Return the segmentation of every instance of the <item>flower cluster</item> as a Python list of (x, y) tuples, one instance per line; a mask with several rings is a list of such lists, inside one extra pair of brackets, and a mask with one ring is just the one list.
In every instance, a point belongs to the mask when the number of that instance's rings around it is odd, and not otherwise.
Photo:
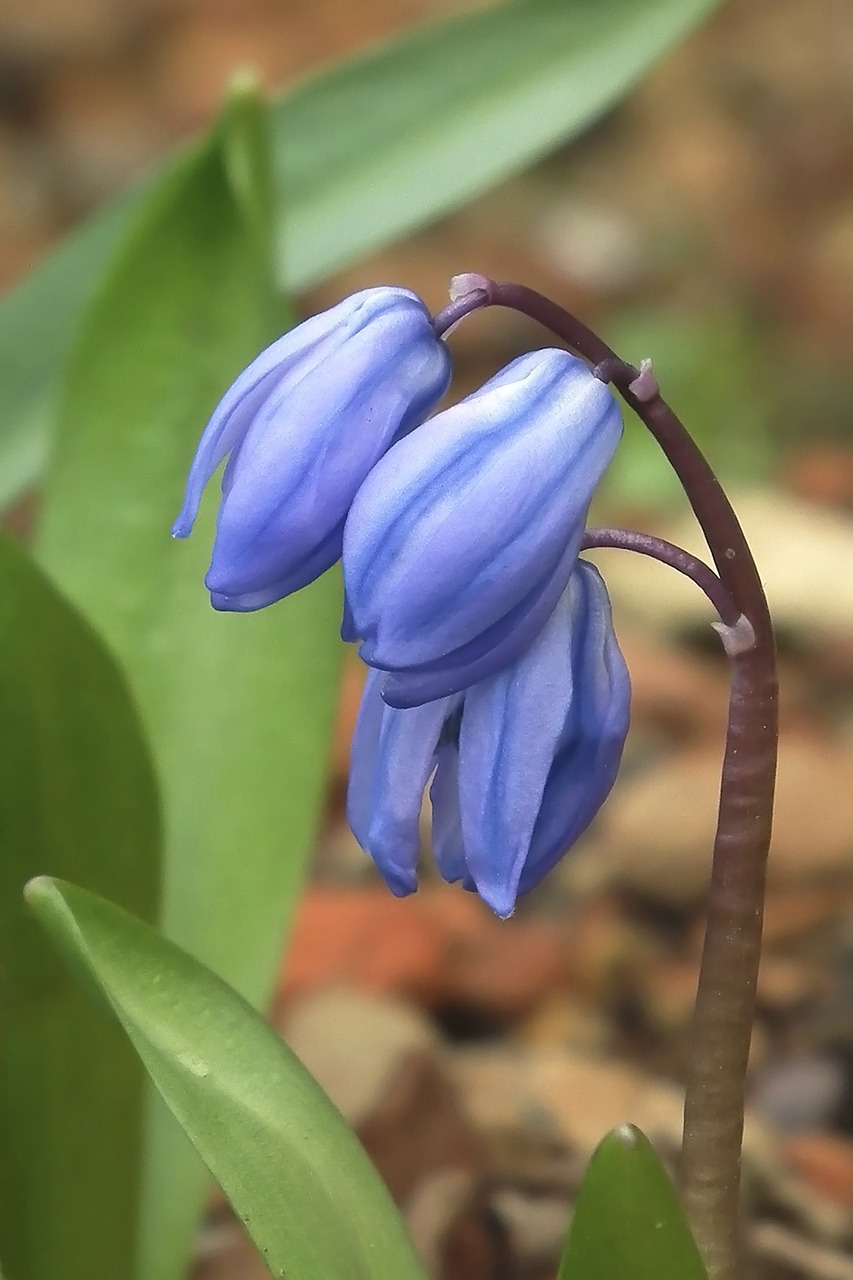
[(348, 809), (352, 829), (396, 895), (415, 891), (422, 796), (430, 788), (433, 850), (443, 877), (476, 891), (501, 917), (512, 913), (517, 896), (535, 885), (588, 826), (613, 784), (627, 730), (630, 692), (627, 672), (613, 632), (607, 591), (595, 568), (579, 558), (589, 502), (622, 434), (620, 413), (611, 392), (581, 361), (563, 350), (545, 349), (520, 357), (459, 404), (429, 416), (449, 386), (451, 359), (422, 300), (402, 288), (377, 288), (362, 292), (302, 324), (263, 352), (235, 382), (214, 412), (197, 450), (174, 535), (186, 536), (192, 528), (203, 487), (228, 455), (207, 586), (215, 608), (242, 611), (264, 607), (310, 583), (342, 556), (345, 588), (343, 637), (357, 642), (370, 669), (353, 743)]

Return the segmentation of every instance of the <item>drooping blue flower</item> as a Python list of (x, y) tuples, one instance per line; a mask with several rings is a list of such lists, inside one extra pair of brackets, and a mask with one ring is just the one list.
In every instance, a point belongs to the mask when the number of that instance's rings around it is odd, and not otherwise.
[(382, 700), (382, 672), (370, 671), (353, 741), (348, 814), (356, 839), (372, 856), (392, 891), (401, 897), (415, 890), (421, 802), (431, 776), (432, 848), (443, 878), (477, 891), (499, 916), (510, 915), (518, 895), (534, 887), (587, 828), (613, 786), (628, 728), (630, 697), (629, 676), (615, 637), (606, 587), (594, 566), (579, 560), (565, 592), (537, 639), (515, 663), (467, 691), (414, 708), (394, 709)]
[(445, 344), (436, 337), (425, 303), (407, 289), (384, 287), (362, 291), (296, 327), (259, 355), (231, 386), (214, 412), (200, 442), (189, 474), (184, 504), (172, 531), (175, 537), (187, 537), (194, 523), (203, 488), (228, 453), (211, 563), (205, 581), (216, 609), (239, 611), (259, 609), (307, 585), (339, 559), (345, 518), (358, 487), (388, 447), (422, 420), (447, 389), (451, 364)]
[(439, 414), (397, 444), (374, 466), (354, 502), (344, 530), (344, 574), (354, 633), (361, 641), (360, 654), (369, 665), (390, 673), (383, 695), (391, 706), (410, 707), (463, 690), (507, 666), (532, 643), (552, 613), (575, 568), (590, 500), (621, 435), (621, 414), (612, 392), (576, 356), (549, 348), (519, 357), (472, 395)]

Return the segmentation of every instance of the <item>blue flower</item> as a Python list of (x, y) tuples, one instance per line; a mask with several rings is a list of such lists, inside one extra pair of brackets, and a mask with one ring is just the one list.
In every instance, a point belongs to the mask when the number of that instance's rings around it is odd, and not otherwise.
[(204, 487), (226, 454), (231, 455), (222, 480), (222, 497), (210, 567), (205, 580), (214, 608), (244, 612), (261, 608), (305, 586), (331, 566), (340, 556), (344, 521), (358, 487), (392, 442), (418, 424), (443, 395), (449, 382), (450, 362), (446, 347), (436, 336), (425, 303), (406, 289), (383, 287), (360, 292), (298, 326), (259, 355), (226, 392), (202, 436), (189, 475), (184, 504), (172, 531), (177, 538), (190, 533)]
[(511, 915), (518, 895), (534, 887), (587, 828), (613, 786), (628, 728), (630, 697), (629, 676), (615, 637), (606, 587), (594, 566), (579, 560), (567, 587), (546, 625), (525, 654), (498, 674), (460, 693), (410, 709), (390, 708), (382, 698), (382, 672), (370, 671), (353, 741), (348, 808), (349, 822), (358, 841), (372, 856), (391, 890), (400, 897), (416, 890), (422, 796), (431, 778), (432, 848), (443, 878), (476, 891), (500, 917)]
[(621, 416), (612, 392), (580, 360), (564, 351), (548, 349), (521, 356), (469, 397), (431, 419), (380, 459), (359, 491), (345, 526), (343, 564), (353, 635), (361, 640), (360, 654), (368, 664), (389, 673), (382, 694), (390, 705), (409, 708), (460, 691), (506, 667), (530, 645), (551, 615), (575, 568), (591, 496), (612, 456), (621, 434)]

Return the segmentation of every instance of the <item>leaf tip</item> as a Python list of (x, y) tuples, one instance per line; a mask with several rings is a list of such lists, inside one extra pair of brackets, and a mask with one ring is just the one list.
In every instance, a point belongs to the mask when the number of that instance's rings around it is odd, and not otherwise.
[(227, 88), (227, 102), (232, 103), (248, 100), (254, 102), (263, 100), (263, 88), (261, 80), (255, 67), (247, 64), (238, 68), (232, 75)]
[(643, 1140), (643, 1135), (636, 1125), (626, 1122), (614, 1128), (609, 1136), (623, 1146), (631, 1149), (635, 1149), (641, 1145)]
[(24, 899), (29, 906), (36, 907), (56, 894), (56, 883), (54, 879), (44, 874), (33, 878), (24, 886), (23, 893)]

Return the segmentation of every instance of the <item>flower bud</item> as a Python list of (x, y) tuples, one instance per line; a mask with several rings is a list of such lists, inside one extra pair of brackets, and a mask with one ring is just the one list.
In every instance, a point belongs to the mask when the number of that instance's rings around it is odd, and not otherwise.
[(390, 705), (407, 708), (463, 690), (506, 667), (535, 639), (554, 609), (575, 567), (590, 499), (621, 437), (621, 416), (612, 392), (578, 359), (564, 351), (548, 349), (521, 356), (472, 395), (428, 421), (416, 432), (395, 444), (371, 471), (353, 503), (344, 533), (344, 574), (354, 633), (361, 639), (361, 655), (368, 664), (391, 674), (382, 693)]
[(415, 890), (421, 799), (431, 774), (433, 852), (443, 877), (476, 891), (500, 917), (512, 914), (517, 896), (535, 886), (587, 828), (613, 786), (629, 722), (630, 682), (614, 633), (606, 588), (596, 568), (579, 560), (564, 595), (532, 646), (513, 664), (459, 696), (437, 700), (417, 708), (397, 709), (383, 703), (380, 672), (369, 675), (354, 737), (348, 805), (350, 823), (359, 843), (372, 855), (391, 890), (401, 896)]
[(192, 529), (203, 489), (224, 456), (231, 454), (222, 480), (222, 494), (210, 567), (205, 580), (215, 608), (242, 612), (261, 608), (307, 585), (339, 559), (345, 518), (358, 487), (390, 444), (418, 424), (442, 396), (449, 382), (450, 364), (447, 348), (435, 335), (427, 308), (415, 294), (401, 288), (383, 287), (362, 291), (294, 328), (258, 356), (231, 386), (214, 412), (200, 442), (189, 475), (184, 504), (172, 533), (185, 538)]

